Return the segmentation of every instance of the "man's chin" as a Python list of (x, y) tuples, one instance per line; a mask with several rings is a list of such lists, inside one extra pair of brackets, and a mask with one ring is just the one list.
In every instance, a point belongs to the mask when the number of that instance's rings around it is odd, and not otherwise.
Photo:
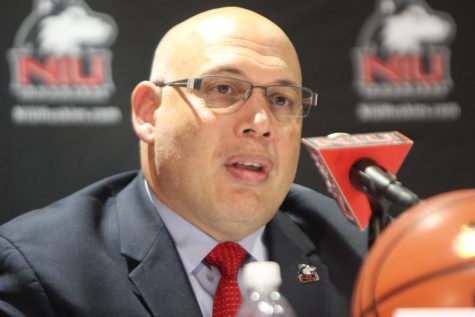
[(234, 200), (227, 204), (226, 209), (227, 216), (230, 221), (234, 221), (238, 225), (242, 224), (247, 225), (251, 225), (254, 223), (264, 223), (272, 218), (277, 211), (279, 206), (274, 206), (276, 202), (266, 202), (259, 200), (248, 200), (242, 199), (240, 200)]
[(257, 230), (264, 225), (269, 221), (268, 217), (258, 218), (260, 217), (255, 218), (256, 215), (252, 215), (255, 217), (251, 217), (245, 218), (241, 213), (240, 217), (229, 217), (224, 221), (220, 224), (219, 228), (213, 236), (216, 240), (221, 241), (237, 241), (243, 239)]

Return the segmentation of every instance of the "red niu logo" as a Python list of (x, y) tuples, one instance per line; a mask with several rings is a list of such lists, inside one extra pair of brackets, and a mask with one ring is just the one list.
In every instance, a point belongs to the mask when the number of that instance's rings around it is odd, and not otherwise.
[(358, 92), (364, 99), (399, 99), (438, 98), (446, 96), (452, 88), (452, 82), (450, 72), (450, 49), (447, 45), (454, 35), (454, 22), (448, 14), (432, 10), (424, 0), (403, 1), (387, 0), (377, 2), (376, 9), (363, 27), (358, 40), (358, 44), (353, 53), (355, 69), (355, 85)]
[(9, 59), (12, 77), (10, 87), (13, 94), (20, 102), (79, 103), (98, 103), (106, 101), (112, 94), (114, 90), (111, 72), (111, 51), (105, 47), (112, 43), (116, 36), (117, 28), (115, 23), (110, 16), (92, 11), (83, 0), (56, 1), (48, 0), (43, 0), (34, 3), (33, 9), (29, 17), (25, 20), (16, 36), (14, 46), (9, 52)]
[(105, 62), (103, 57), (99, 54), (94, 54), (86, 59), (76, 56), (59, 57), (52, 55), (48, 56), (44, 61), (39, 60), (32, 56), (27, 55), (19, 56), (17, 62), (19, 74), (19, 85), (26, 86), (36, 83), (51, 86), (65, 85), (78, 86), (87, 86), (91, 87), (99, 85), (105, 81)]
[(446, 77), (446, 57), (441, 53), (431, 53), (425, 61), (422, 55), (408, 55), (390, 54), (387, 59), (382, 59), (378, 56), (371, 54), (364, 54), (362, 57), (362, 81), (369, 85), (377, 83), (382, 81), (394, 84), (417, 83), (436, 84), (441, 83)]

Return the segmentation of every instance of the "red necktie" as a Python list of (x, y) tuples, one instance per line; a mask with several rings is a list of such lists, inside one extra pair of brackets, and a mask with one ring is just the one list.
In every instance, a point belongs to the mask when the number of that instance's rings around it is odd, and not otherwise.
[(237, 279), (238, 271), (247, 253), (239, 244), (232, 242), (224, 242), (218, 244), (206, 257), (205, 259), (207, 263), (218, 268), (221, 274), (221, 278), (218, 285), (214, 296), (213, 305), (213, 317), (234, 317), (240, 305), (242, 300)]

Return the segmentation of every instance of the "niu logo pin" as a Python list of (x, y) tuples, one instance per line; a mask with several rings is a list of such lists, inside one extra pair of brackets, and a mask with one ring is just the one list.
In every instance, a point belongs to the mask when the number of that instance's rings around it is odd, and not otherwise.
[(312, 282), (316, 282), (320, 279), (318, 273), (317, 275), (316, 267), (305, 264), (299, 264), (298, 268), (298, 278), (300, 282), (304, 284)]

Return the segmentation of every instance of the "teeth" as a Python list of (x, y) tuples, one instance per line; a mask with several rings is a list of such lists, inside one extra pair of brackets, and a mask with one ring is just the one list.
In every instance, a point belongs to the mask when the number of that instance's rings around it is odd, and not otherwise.
[(260, 168), (261, 168), (261, 165), (257, 163), (250, 163), (244, 162), (246, 163), (240, 163), (243, 165), (251, 167)]
[(237, 167), (241, 167), (243, 168), (255, 170), (259, 170), (262, 169), (262, 165), (258, 164), (259, 163), (245, 162), (236, 162), (234, 165)]

